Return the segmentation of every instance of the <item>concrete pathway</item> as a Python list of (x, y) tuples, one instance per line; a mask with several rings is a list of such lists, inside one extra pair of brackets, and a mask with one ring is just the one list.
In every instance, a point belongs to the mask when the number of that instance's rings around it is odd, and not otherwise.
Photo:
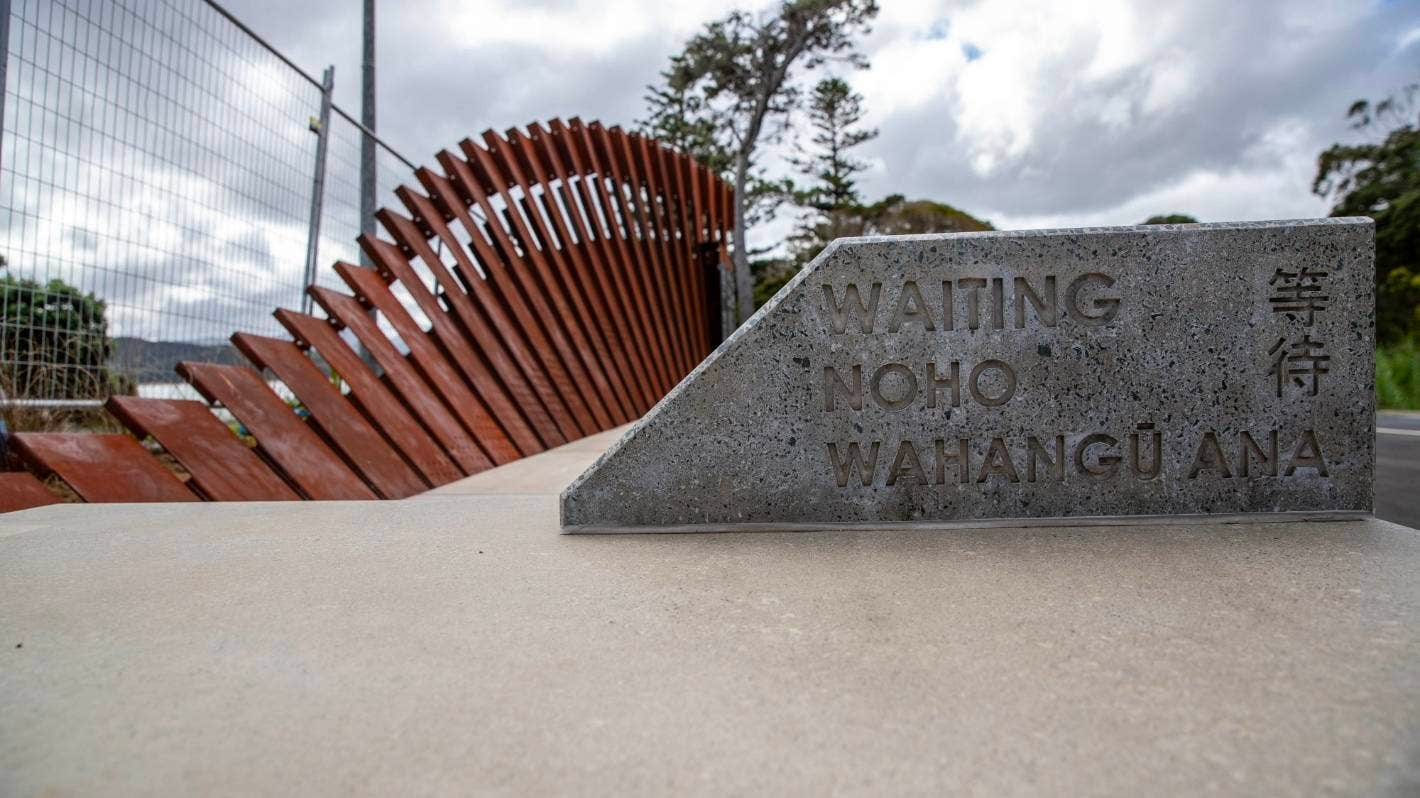
[(972, 532), (559, 536), (555, 494), (606, 440), (557, 450), (416, 500), (376, 503), (53, 506), (0, 517), (0, 794), (560, 794), (1401, 795), (1420, 789), (1420, 533), (1387, 522), (1010, 529)]

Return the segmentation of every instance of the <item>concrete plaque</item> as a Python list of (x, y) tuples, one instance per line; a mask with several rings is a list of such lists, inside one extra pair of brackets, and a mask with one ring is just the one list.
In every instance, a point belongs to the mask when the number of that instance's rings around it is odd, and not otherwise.
[(1210, 514), (1363, 515), (1371, 510), (1374, 447), (1373, 226), (1368, 218), (848, 239), (834, 243), (682, 382), (562, 495), (562, 521), (568, 532), (871, 527), (1013, 519), (1083, 519)]

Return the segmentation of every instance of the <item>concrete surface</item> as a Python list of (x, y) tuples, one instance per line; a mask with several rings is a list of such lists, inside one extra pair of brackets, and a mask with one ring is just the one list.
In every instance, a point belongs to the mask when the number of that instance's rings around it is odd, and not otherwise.
[(1373, 224), (1369, 219), (1312, 220), (859, 238), (837, 240), (668, 394), (599, 464), (568, 487), (561, 516), (570, 532), (854, 525), (1063, 517), (1219, 514), (1288, 511), (1371, 511), (1374, 461)]
[(1420, 788), (1420, 533), (1384, 522), (802, 534), (561, 536), (555, 500), (571, 451), (546, 453), (547, 478), (479, 475), (526, 491), (523, 496), (449, 495), (386, 503), (54, 506), (0, 517), (0, 795), (269, 794), (491, 794), (1414, 795)]
[(624, 433), (631, 425), (624, 425), (573, 442), (530, 458), (525, 458), (439, 487), (411, 498), (416, 499), (438, 498), (451, 495), (488, 494), (558, 493), (584, 471), (592, 461)]
[(1420, 528), (1420, 412), (1394, 411), (1382, 411), (1377, 414), (1377, 453), (1375, 513), (1378, 517), (1415, 528)]

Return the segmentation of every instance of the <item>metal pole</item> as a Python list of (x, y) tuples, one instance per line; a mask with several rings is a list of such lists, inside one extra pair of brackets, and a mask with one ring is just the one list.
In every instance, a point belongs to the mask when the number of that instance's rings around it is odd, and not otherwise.
[[(0, 144), (3, 144), (5, 100), (5, 90), (7, 85), (7, 75), (9, 44), (9, 32), (11, 12), (11, 0), (0, 0)], [(0, 145), (0, 158), (3, 158), (3, 147)], [(3, 160), (0, 160), (0, 167), (3, 167)]]
[(322, 99), (319, 120), (311, 119), (310, 129), (318, 135), (311, 201), (305, 269), (302, 288), (302, 312), (309, 314), (312, 309), (312, 299), (306, 290), (315, 280), (322, 211), (327, 149), (334, 77), (334, 65), (326, 68), (323, 76)]
[[(373, 238), (376, 233), (375, 219), (377, 183), (376, 160), (376, 138), (375, 37), (376, 15), (375, 0), (364, 0), (363, 29), (362, 86), (361, 120), (362, 124), (360, 188), (360, 232)], [(376, 363), (374, 358), (361, 341), (357, 350), (360, 357), (374, 369)], [(372, 268), (373, 263), (364, 249), (359, 248), (360, 265)], [(374, 308), (370, 308), (368, 313), (373, 321), (377, 314)]]
[[(364, 20), (361, 117), (364, 128), (372, 133), (376, 130), (375, 52), (375, 0), (364, 0)], [(375, 232), (375, 197), (377, 189), (376, 166), (376, 143), (371, 135), (361, 135), (360, 211), (360, 232), (373, 236)], [(361, 264), (367, 267), (371, 265), (367, 255), (361, 250)]]

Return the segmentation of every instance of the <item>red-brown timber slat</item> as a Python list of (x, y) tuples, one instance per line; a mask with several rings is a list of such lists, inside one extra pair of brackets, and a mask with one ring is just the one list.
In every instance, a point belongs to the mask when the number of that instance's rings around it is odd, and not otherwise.
[(0, 513), (5, 513), (58, 503), (60, 499), (41, 482), (28, 472), (0, 472)]
[[(16, 448), (37, 471), (55, 473), (92, 501), (404, 497), (635, 419), (650, 409), (719, 342), (721, 285), (712, 261), (728, 266), (734, 203), (730, 185), (695, 160), (642, 135), (573, 118), (469, 138), (435, 156), (441, 169), (415, 169), (419, 188), (397, 187), (401, 210), (381, 209), (375, 216), (389, 240), (363, 233), (357, 241), (373, 269), (338, 263), (336, 269), (357, 297), (313, 286), (309, 291), (331, 319), (278, 310), (276, 316), (295, 341), (237, 333), (232, 340), (251, 362), (286, 383), (309, 413), (303, 420), (250, 368), (180, 363), (180, 372), (210, 399), (224, 403), (256, 436), (254, 452), (198, 403), (120, 398), (109, 407), (137, 433), (152, 436), (193, 475), (186, 484), (129, 436), (17, 436)], [(32, 477), (0, 480), (15, 484), (16, 503), (43, 499)], [(366, 363), (339, 331), (343, 326), (359, 340), (375, 364)], [(329, 376), (306, 349), (314, 349), (332, 368)]]
[(586, 188), (580, 181), (574, 188), (574, 176), (560, 155), (556, 136), (534, 122), (528, 127), (531, 140), (519, 138), (527, 154), (535, 177), (547, 187), (558, 181), (558, 193), (566, 210), (565, 219), (577, 243), (568, 246), (568, 253), (590, 300), (593, 314), (599, 322), (617, 360), (634, 414), (639, 417), (657, 398), (647, 382), (647, 370), (642, 351), (635, 346), (636, 339), (631, 329), (630, 313), (620, 307), (610, 269), (604, 262), (601, 241), (594, 240), (592, 228), (601, 231), (595, 218), (585, 219), (583, 214), (591, 212), (591, 200), (587, 196), (584, 207), (577, 192)]
[(611, 165), (619, 190), (618, 194), (628, 231), (634, 232), (637, 249), (642, 255), (642, 268), (639, 275), (653, 312), (659, 338), (663, 343), (671, 376), (670, 385), (677, 383), (683, 373), (682, 354), (676, 341), (666, 302), (664, 267), (660, 260), (654, 229), (647, 217), (642, 199), (643, 179), (632, 157), (629, 142), (620, 127), (604, 130), (607, 160)]
[(432, 485), (437, 486), (462, 478), (464, 474), (410, 411), (391, 391), (387, 386), (346, 343), (329, 320), (278, 308), (274, 316), (297, 341), (297, 345), (313, 348), (350, 387), (350, 397), (369, 419), (405, 457)]
[(465, 473), (474, 474), (492, 467), (492, 462), (438, 396), (387, 338), (355, 297), (318, 286), (312, 286), (307, 290), (329, 316), (351, 331), (381, 367), (389, 385), (404, 401)]
[(54, 473), (85, 501), (93, 503), (199, 501), (198, 497), (130, 435), (51, 432), (23, 432), (10, 436), (15, 449), (30, 468), (42, 474)]
[(309, 412), (314, 426), (321, 435), (382, 497), (392, 499), (404, 498), (427, 490), (430, 486), (349, 400), (341, 394), (326, 375), (291, 341), (243, 333), (232, 335), (232, 343), (258, 368), (269, 370), (286, 385)]
[[(466, 138), (461, 144), (461, 148), (480, 186), (494, 186), (493, 195), (501, 198), (509, 228), (521, 245), (521, 257), (513, 260), (508, 271), (531, 306), (534, 323), (541, 325), (552, 343), (556, 355), (569, 376), (574, 392), (570, 399), (578, 399), (591, 415), (591, 421), (578, 420), (588, 434), (615, 426), (603, 399), (606, 383), (595, 363), (589, 344), (578, 332), (573, 313), (557, 291), (535, 238), (528, 229), (511, 191), (498, 188), (500, 171), (491, 151)], [(495, 234), (504, 235), (502, 226), (495, 226)], [(505, 238), (505, 251), (516, 251), (507, 247)]]
[(636, 302), (628, 272), (630, 265), (625, 243), (618, 234), (615, 223), (606, 210), (605, 186), (601, 177), (590, 173), (590, 165), (583, 155), (584, 146), (579, 132), (575, 132), (558, 120), (551, 123), (556, 148), (570, 167), (570, 172), (580, 176), (576, 181), (577, 195), (585, 215), (585, 229), (591, 236), (590, 251), (596, 255), (599, 276), (608, 286), (605, 292), (612, 303), (617, 317), (624, 320), (631, 347), (636, 353), (639, 363), (638, 376), (646, 394), (645, 410), (654, 404), (665, 391), (646, 308)]
[(449, 409), (462, 423), (465, 429), (496, 466), (519, 459), (522, 455), (490, 412), (482, 397), (474, 393), (460, 377), (453, 366), (408, 313), (379, 275), (372, 270), (345, 263), (337, 263), (335, 269), (350, 288), (362, 299), (381, 313), (410, 351), (407, 360), (412, 362), (424, 376), (429, 385), (445, 402)]
[[(491, 371), (443, 309), (396, 247), (384, 246), (374, 237), (366, 236), (364, 240), (365, 253), (379, 270), (403, 285), (429, 320), (431, 333), (479, 396), (481, 403), (486, 403), (488, 414), (503, 427), (503, 434), (525, 454), (536, 454), (547, 448), (528, 424), (528, 418)], [(444, 270), (442, 260), (414, 221), (385, 209), (375, 215), (400, 245), (413, 252), (431, 273)], [(409, 204), (420, 205), (407, 187), (401, 186), (395, 192)]]
[(274, 392), (258, 372), (248, 367), (206, 363), (180, 362), (176, 371), (207, 399), (221, 404), (237, 418), (256, 440), (258, 449), (305, 497), (328, 500), (360, 500), (377, 498), (374, 492), (299, 418), (291, 407)]
[(692, 341), (698, 354), (697, 363), (711, 350), (707, 334), (708, 328), (703, 297), (703, 271), (700, 267), (695, 245), (700, 237), (700, 229), (693, 215), (693, 210), (690, 200), (690, 160), (681, 153), (663, 150), (663, 154), (668, 153), (669, 167), (674, 176), (676, 190), (674, 194), (680, 233), (678, 248), (683, 279), (685, 306), (692, 328)]
[(649, 270), (637, 230), (626, 208), (623, 179), (619, 169), (609, 157), (610, 153), (605, 141), (605, 130), (599, 125), (579, 129), (578, 143), (596, 175), (594, 179), (598, 198), (619, 248), (631, 294), (644, 318), (645, 333), (655, 352), (655, 361), (660, 378), (659, 394), (663, 394), (673, 386), (677, 378), (653, 299), (654, 293), (649, 290), (646, 280)]
[[(597, 383), (602, 401), (617, 426), (626, 423), (637, 416), (632, 409), (629, 394), (604, 329), (593, 316), (595, 307), (588, 293), (590, 278), (572, 257), (573, 241), (554, 194), (552, 184), (531, 155), (532, 143), (516, 130), (508, 130), (505, 139), (486, 133), (485, 137), (493, 147), (496, 143), (495, 160), (523, 193), (526, 218), (531, 222), (533, 231), (544, 244), (538, 269), (559, 313), (569, 307), (573, 317), (570, 325), (579, 339), (591, 343), (591, 358), (584, 353), (584, 363)], [(534, 184), (542, 187), (542, 194), (535, 191)], [(530, 171), (534, 179), (527, 179)]]
[[(565, 440), (502, 337), (495, 332), (494, 322), (455, 279), (412, 223), (390, 212), (382, 217), (390, 234), (419, 257), (451, 305), (456, 318), (463, 322), (467, 332), (463, 332), (394, 247), (369, 245), (378, 239), (365, 239), (367, 255), (390, 276), (400, 281), (432, 323), (431, 331), (444, 346), (471, 383), (486, 395), (509, 435), (527, 455), (557, 445)], [(402, 185), (395, 193), (418, 222), (430, 229), (466, 277), (483, 282), (471, 259), (446, 223), (434, 200)], [(506, 390), (506, 397), (497, 398), (500, 385)]]
[(672, 249), (672, 231), (669, 214), (669, 201), (664, 192), (668, 184), (658, 157), (659, 147), (654, 152), (644, 137), (634, 134), (624, 134), (631, 150), (631, 154), (642, 174), (645, 187), (648, 214), (657, 239), (662, 266), (663, 293), (668, 319), (681, 361), (681, 375), (686, 374), (697, 360), (690, 342), (690, 329), (684, 305), (680, 298), (680, 276)]
[[(492, 301), (507, 311), (521, 335), (525, 336), (538, 365), (539, 391), (563, 434), (569, 440), (590, 434), (596, 429), (590, 412), (560, 360), (554, 347), (529, 308), (520, 287), (522, 277), (516, 265), (517, 251), (498, 219), (498, 214), (468, 162), (446, 150), (436, 154), (449, 181), (461, 195), (471, 198), (486, 220), (483, 226), (466, 227), (479, 261), (484, 279), (482, 285), (491, 289)], [(460, 223), (473, 224), (472, 216), (463, 216)], [(534, 380), (534, 372), (528, 371), (529, 378)]]
[(595, 175), (596, 194), (618, 246), (620, 258), (633, 301), (643, 318), (645, 333), (654, 348), (654, 361), (659, 379), (659, 393), (664, 395), (678, 379), (655, 300), (647, 282), (650, 269), (631, 217), (625, 207), (624, 180), (619, 168), (609, 158), (610, 153), (603, 128), (599, 124), (580, 128), (574, 119), (574, 129), (579, 131), (578, 139)]
[[(526, 333), (517, 325), (487, 277), (487, 268), (474, 261), (474, 252), (481, 264), (489, 264), (497, 258), (452, 181), (430, 170), (421, 168), (415, 174), (431, 196), (425, 197), (410, 190), (399, 194), (411, 211), (426, 217), (431, 227), (454, 258), (459, 280), (455, 280), (441, 264), (427, 264), (457, 317), (516, 400), (546, 446), (551, 448), (579, 435), (565, 403), (558, 396)], [(472, 252), (458, 241), (451, 228), (431, 221), (436, 216), (429, 202), (447, 211), (470, 238)], [(421, 305), (438, 302), (427, 292), (407, 287)], [(401, 227), (393, 213), (384, 217), (386, 228)]]
[(204, 498), (215, 501), (268, 501), (297, 500), (301, 498), (281, 477), (272, 470), (202, 403), (191, 400), (171, 400), (114, 395), (107, 400), (105, 408), (139, 437), (150, 436), (186, 469), (191, 477), (188, 487), (195, 487)]

